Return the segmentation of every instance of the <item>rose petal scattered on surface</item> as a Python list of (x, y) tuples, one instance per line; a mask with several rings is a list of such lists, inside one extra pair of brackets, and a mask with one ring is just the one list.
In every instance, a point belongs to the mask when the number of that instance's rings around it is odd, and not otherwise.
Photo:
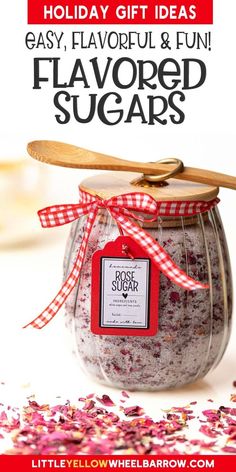
[(142, 408), (138, 406), (130, 406), (132, 407), (127, 407), (123, 409), (125, 415), (128, 416), (141, 416), (145, 413), (144, 412), (143, 408)]
[(211, 426), (205, 425), (201, 425), (200, 429), (198, 430), (201, 432), (205, 435), (211, 438), (215, 438), (220, 434), (214, 430)]
[[(12, 447), (4, 453), (13, 455), (22, 454), (26, 455), (77, 454), (184, 454), (236, 454), (236, 408), (227, 405), (203, 410), (201, 415), (197, 416), (194, 410), (195, 400), (184, 406), (175, 406), (167, 410), (158, 410), (162, 417), (159, 421), (147, 416), (141, 406), (120, 406), (120, 415), (106, 407), (112, 408), (116, 405), (106, 393), (100, 398), (92, 394), (79, 398), (79, 404), (72, 404), (69, 400), (52, 405), (38, 403), (34, 396), (30, 396), (26, 405), (22, 409), (0, 404), (0, 445), (6, 438), (12, 442)], [(196, 433), (195, 439), (190, 429), (195, 421)], [(130, 396), (125, 392), (121, 392), (125, 402)], [(206, 436), (211, 439), (207, 441)]]
[(235, 402), (236, 402), (236, 394), (231, 394), (230, 401)]
[(214, 410), (206, 410), (202, 412), (204, 416), (206, 416), (209, 422), (215, 422), (219, 420), (220, 418), (220, 411)]
[(105, 406), (110, 407), (115, 406), (114, 402), (111, 399), (108, 395), (103, 395), (102, 398), (96, 397), (96, 398), (99, 402)]
[(123, 397), (127, 398), (131, 398), (130, 397), (126, 391), (122, 391), (121, 393)]
[(223, 452), (231, 453), (235, 454), (236, 452), (236, 447), (227, 446), (223, 448), (222, 449)]
[(190, 443), (195, 446), (199, 446), (202, 449), (214, 450), (216, 443), (216, 441), (207, 442), (197, 439), (195, 440), (190, 440)]
[(91, 400), (90, 401), (89, 399), (85, 401), (85, 406), (84, 404), (83, 410), (87, 410), (88, 411), (94, 408), (95, 404), (95, 401)]

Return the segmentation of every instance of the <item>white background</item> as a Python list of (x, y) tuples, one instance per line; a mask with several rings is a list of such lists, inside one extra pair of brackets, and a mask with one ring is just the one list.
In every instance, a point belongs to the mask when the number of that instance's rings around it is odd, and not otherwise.
[[(173, 57), (199, 57), (206, 61), (208, 73), (206, 84), (198, 90), (187, 93), (185, 102), (186, 120), (181, 126), (169, 125), (165, 127), (136, 124), (107, 127), (97, 121), (86, 126), (73, 122), (63, 127), (55, 122), (52, 100), (54, 94), (50, 88), (37, 92), (32, 90), (33, 72), (32, 59), (37, 53), (27, 51), (24, 45), (24, 38), (27, 31), (45, 31), (52, 28), (26, 26), (26, 1), (14, 0), (1, 4), (0, 27), (1, 69), (0, 77), (1, 97), (0, 158), (25, 156), (26, 142), (36, 139), (54, 139), (76, 144), (83, 147), (129, 159), (151, 161), (170, 156), (180, 157), (186, 165), (205, 168), (236, 175), (235, 96), (235, 26), (236, 6), (234, 0), (215, 0), (215, 22), (213, 27), (201, 26), (180, 28), (186, 31), (212, 31), (212, 51), (184, 51), (178, 54), (172, 50)], [(39, 313), (51, 299), (61, 283), (61, 269), (65, 240), (68, 228), (45, 231), (37, 227), (36, 232), (40, 232), (41, 243), (2, 249), (0, 253), (0, 380), (8, 381), (7, 400), (19, 398), (24, 395), (23, 384), (29, 390), (45, 397), (63, 393), (67, 396), (76, 397), (95, 390), (103, 393), (110, 390), (94, 384), (79, 371), (64, 341), (62, 313), (44, 330), (38, 332), (21, 330), (21, 326)], [(134, 393), (131, 401), (142, 403), (151, 415), (156, 409), (157, 404), (162, 407), (197, 399), (202, 404), (210, 397), (221, 403), (227, 403), (233, 390), (232, 381), (236, 378), (235, 355), (236, 332), (234, 327), (230, 345), (220, 366), (204, 380), (180, 390), (154, 394)], [(47, 204), (77, 200), (77, 184), (90, 172), (52, 168), (50, 171), (52, 190)], [(236, 194), (229, 190), (222, 190), (220, 207), (228, 239), (234, 276), (236, 267), (235, 230), (235, 212)], [(94, 57), (98, 52), (94, 51), (73, 53), (73, 57)], [(178, 28), (174, 26), (166, 27), (152, 27), (157, 32), (168, 30), (172, 35)], [(67, 61), (72, 61), (69, 52), (65, 60), (63, 74), (67, 72)], [(142, 51), (133, 51), (132, 57), (146, 57)], [(157, 50), (155, 54), (158, 60), (166, 54)], [(116, 27), (117, 31), (126, 31), (128, 27)], [(0, 205), (5, 207), (8, 203), (2, 199)], [(111, 51), (105, 51), (103, 55), (112, 55)], [(74, 27), (62, 28), (68, 32)], [(145, 52), (150, 58), (154, 53)], [(53, 29), (61, 32), (61, 26)], [(103, 28), (93, 27), (93, 31)], [(120, 393), (113, 392), (113, 397)], [(50, 51), (44, 54), (50, 56)]]

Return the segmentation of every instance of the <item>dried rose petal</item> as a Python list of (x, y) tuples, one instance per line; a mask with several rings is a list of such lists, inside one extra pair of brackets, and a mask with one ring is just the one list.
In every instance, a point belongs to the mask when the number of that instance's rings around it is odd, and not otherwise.
[(228, 446), (226, 446), (222, 448), (222, 451), (225, 452), (230, 453), (234, 453), (235, 455), (236, 451), (236, 447)]
[(231, 394), (230, 401), (235, 402), (236, 402), (236, 394)]
[(103, 395), (102, 398), (96, 397), (97, 400), (105, 406), (110, 407), (115, 406), (114, 402), (111, 399), (108, 395)]
[(48, 404), (43, 405), (39, 405), (36, 401), (30, 401), (29, 399), (29, 405), (33, 408), (35, 409), (33, 410), (46, 410), (50, 407), (49, 406)]
[(219, 410), (224, 413), (229, 414), (231, 410), (231, 408), (222, 406), (221, 407), (220, 405)]
[(193, 445), (197, 445), (204, 449), (211, 449), (215, 447), (216, 443), (216, 441), (213, 441), (207, 442), (197, 439), (195, 440), (190, 440), (190, 443)]
[(144, 413), (144, 411), (142, 407), (136, 406), (130, 406), (132, 407), (127, 407), (123, 410), (125, 415), (128, 416), (142, 416)]
[(130, 398), (127, 392), (126, 391), (122, 391), (121, 393), (123, 397), (128, 398)]
[(219, 412), (216, 410), (206, 410), (202, 412), (204, 416), (206, 416), (210, 422), (215, 422), (219, 420), (220, 418), (220, 412)]
[(88, 399), (88, 401), (87, 399), (83, 408), (83, 410), (87, 410), (88, 411), (93, 409), (95, 405), (95, 401), (91, 400)]
[(226, 433), (229, 437), (230, 440), (236, 440), (236, 427), (234, 425), (230, 425), (228, 428), (224, 428), (224, 433)]
[(214, 430), (213, 429), (213, 428), (207, 425), (202, 425), (199, 430), (201, 432), (207, 436), (213, 438), (217, 437), (220, 434), (218, 433)]

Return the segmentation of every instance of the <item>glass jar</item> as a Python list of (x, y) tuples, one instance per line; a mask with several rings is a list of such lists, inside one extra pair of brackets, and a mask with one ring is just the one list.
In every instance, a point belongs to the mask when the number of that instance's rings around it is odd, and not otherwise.
[[(158, 333), (154, 336), (114, 336), (93, 334), (90, 329), (91, 303), (91, 260), (94, 252), (104, 247), (108, 242), (116, 239), (120, 234), (117, 225), (105, 209), (100, 209), (90, 236), (88, 248), (79, 283), (66, 302), (66, 326), (73, 334), (75, 350), (83, 370), (97, 381), (107, 385), (130, 390), (157, 390), (176, 387), (193, 382), (205, 376), (209, 370), (217, 366), (223, 355), (229, 340), (232, 312), (232, 286), (229, 256), (224, 232), (218, 209), (216, 206), (207, 212), (191, 217), (158, 217), (155, 222), (142, 225), (144, 229), (163, 247), (177, 265), (191, 277), (203, 283), (208, 283), (210, 288), (203, 290), (186, 291), (173, 283), (161, 273), (160, 277)], [(180, 180), (171, 179), (167, 189), (139, 188), (138, 191), (148, 192), (162, 200), (172, 199), (178, 188), (178, 200), (197, 200), (201, 199), (210, 200), (217, 195), (219, 189), (194, 184), (194, 190), (190, 195), (189, 186), (183, 182), (180, 193)], [(86, 222), (86, 216), (73, 223), (67, 245), (64, 262), (64, 277), (70, 272), (81, 242)], [(85, 190), (100, 192), (100, 197), (109, 196), (99, 184), (103, 177), (99, 176), (93, 186), (89, 180)], [(130, 192), (130, 185), (121, 192), (120, 175), (116, 180), (114, 175), (108, 180), (114, 179), (112, 195)]]

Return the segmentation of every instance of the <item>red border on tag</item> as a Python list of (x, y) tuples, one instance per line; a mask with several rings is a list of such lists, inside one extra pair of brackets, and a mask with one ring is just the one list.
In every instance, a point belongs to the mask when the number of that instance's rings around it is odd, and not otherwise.
[[(92, 273), (91, 296), (91, 330), (93, 334), (106, 335), (131, 336), (153, 336), (157, 333), (158, 327), (158, 313), (159, 291), (159, 269), (152, 261), (145, 251), (134, 241), (129, 236), (119, 236), (116, 240), (108, 243), (106, 245), (103, 249), (95, 252), (92, 258)], [(149, 292), (149, 328), (123, 328), (119, 327), (115, 328), (105, 327), (100, 327), (100, 312), (101, 264), (102, 257), (121, 258), (125, 258), (129, 259), (129, 255), (124, 253), (123, 245), (127, 246), (134, 259), (149, 259), (150, 263)]]

